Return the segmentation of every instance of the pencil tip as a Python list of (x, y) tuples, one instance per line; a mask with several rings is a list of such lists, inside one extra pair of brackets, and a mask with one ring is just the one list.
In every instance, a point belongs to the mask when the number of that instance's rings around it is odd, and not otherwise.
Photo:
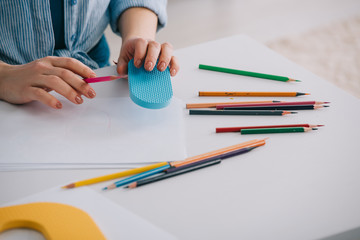
[(312, 130), (318, 130), (318, 128), (312, 128)]
[(61, 187), (64, 189), (74, 188), (76, 186), (74, 185), (76, 184), (72, 183), (70, 184), (69, 184), (65, 186)]
[(105, 187), (101, 190), (107, 190), (109, 188)]
[(295, 82), (301, 82), (301, 80), (295, 80)]
[(290, 114), (297, 114), (299, 112), (290, 112)]
[(324, 102), (324, 104), (329, 104), (331, 102)]
[(328, 105), (323, 105), (323, 107), (331, 107)]
[(322, 127), (326, 125), (324, 125), (317, 125), (317, 127)]

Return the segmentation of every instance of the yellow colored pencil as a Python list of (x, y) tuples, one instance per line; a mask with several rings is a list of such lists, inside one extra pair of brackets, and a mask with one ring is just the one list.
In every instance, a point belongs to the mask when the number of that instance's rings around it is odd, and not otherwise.
[(127, 176), (141, 173), (156, 168), (167, 165), (169, 163), (167, 162), (161, 162), (156, 164), (148, 165), (146, 166), (133, 169), (126, 170), (124, 171), (111, 174), (97, 177), (76, 182), (72, 183), (62, 187), (63, 188), (73, 188), (92, 184), (110, 180), (118, 178), (126, 177)]

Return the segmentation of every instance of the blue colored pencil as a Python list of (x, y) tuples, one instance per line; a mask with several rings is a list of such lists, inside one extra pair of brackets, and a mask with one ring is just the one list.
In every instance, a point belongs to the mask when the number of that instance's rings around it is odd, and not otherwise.
[(123, 179), (112, 184), (102, 189), (104, 190), (108, 189), (112, 189), (129, 184), (131, 183), (158, 173), (162, 172), (162, 171), (171, 167), (170, 164), (167, 164), (167, 165), (150, 170), (139, 174), (134, 175), (130, 177)]

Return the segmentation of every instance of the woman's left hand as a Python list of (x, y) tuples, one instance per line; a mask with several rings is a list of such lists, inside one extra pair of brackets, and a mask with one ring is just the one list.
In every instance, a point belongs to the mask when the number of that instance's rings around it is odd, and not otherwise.
[(172, 55), (173, 51), (173, 48), (171, 44), (166, 42), (162, 44), (152, 40), (147, 40), (143, 38), (131, 38), (124, 40), (122, 46), (117, 65), (117, 71), (119, 75), (127, 75), (127, 70), (128, 62), (132, 59), (134, 59), (134, 63), (137, 68), (141, 67), (144, 63), (144, 68), (148, 71), (152, 71), (156, 67), (159, 71), (163, 71), (169, 66), (171, 76), (175, 76), (179, 70), (179, 66), (178, 61), (176, 57)]

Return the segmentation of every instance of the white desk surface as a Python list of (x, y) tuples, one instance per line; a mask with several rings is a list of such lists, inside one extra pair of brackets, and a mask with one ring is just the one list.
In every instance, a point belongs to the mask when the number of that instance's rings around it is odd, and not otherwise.
[[(101, 193), (107, 197), (181, 239), (316, 239), (329, 237), (360, 227), (360, 146), (358, 138), (360, 134), (359, 120), (360, 116), (359, 100), (273, 52), (260, 44), (245, 36), (236, 36), (183, 49), (174, 52), (181, 62), (181, 69), (177, 77), (173, 79), (173, 87), (175, 96), (187, 102), (206, 102), (231, 100), (227, 98), (200, 98), (196, 95), (199, 90), (208, 91), (224, 90), (283, 91), (311, 92), (310, 96), (276, 99), (283, 100), (306, 100), (331, 101), (330, 108), (313, 111), (299, 111), (298, 115), (284, 116), (189, 116), (184, 108), (188, 156), (192, 156), (252, 139), (265, 137), (269, 135), (244, 136), (236, 133), (215, 134), (215, 127), (295, 123), (325, 124), (326, 126), (317, 131), (295, 134), (272, 134), (266, 145), (247, 154), (226, 160), (219, 165), (131, 190), (120, 189)], [(55, 186), (72, 182), (77, 179), (81, 179), (118, 171), (119, 170), (65, 170), (10, 172), (0, 172), (0, 204)], [(213, 72), (198, 69), (198, 63), (241, 69), (286, 76), (302, 80), (302, 83), (286, 83)], [(127, 85), (122, 82), (108, 84), (109, 96), (116, 94), (114, 90)], [(100, 192), (101, 187), (109, 183), (101, 183), (91, 187)], [(106, 87), (97, 94), (106, 94)], [(247, 100), (256, 98), (236, 98)]]

